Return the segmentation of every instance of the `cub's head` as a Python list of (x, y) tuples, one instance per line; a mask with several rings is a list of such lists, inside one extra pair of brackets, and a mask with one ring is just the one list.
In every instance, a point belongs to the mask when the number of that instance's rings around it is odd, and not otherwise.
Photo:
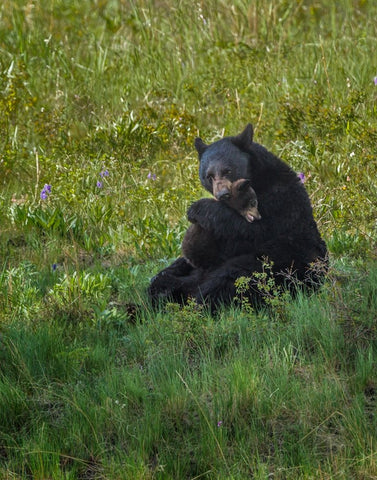
[(251, 185), (250, 180), (244, 179), (239, 179), (231, 184), (230, 191), (230, 195), (220, 200), (224, 202), (230, 207), (237, 211), (241, 215), (249, 222), (253, 222), (262, 218), (259, 212), (258, 207), (257, 195)]

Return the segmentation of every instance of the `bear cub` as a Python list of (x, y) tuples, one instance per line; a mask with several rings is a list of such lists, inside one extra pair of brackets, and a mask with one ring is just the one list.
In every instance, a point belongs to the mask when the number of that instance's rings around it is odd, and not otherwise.
[[(182, 254), (195, 268), (207, 269), (220, 264), (226, 259), (227, 242), (226, 238), (214, 238), (213, 233), (203, 228), (197, 223), (193, 223), (188, 229), (184, 237), (182, 244)], [(246, 221), (251, 223), (256, 220), (260, 220), (261, 216), (258, 210), (258, 203), (256, 194), (254, 190), (251, 186), (251, 181), (246, 179), (239, 179), (231, 184), (229, 195), (223, 196), (220, 201), (229, 207), (234, 210), (235, 214), (244, 217)], [(214, 199), (203, 199), (198, 202), (218, 202)]]

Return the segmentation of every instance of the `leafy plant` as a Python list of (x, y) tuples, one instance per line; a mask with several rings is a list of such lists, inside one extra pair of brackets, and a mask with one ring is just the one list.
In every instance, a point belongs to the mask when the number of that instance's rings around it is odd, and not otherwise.
[(235, 283), (237, 296), (235, 300), (240, 302), (242, 308), (250, 315), (254, 314), (254, 309), (252, 305), (253, 301), (268, 307), (273, 314), (277, 315), (280, 319), (284, 319), (285, 312), (289, 305), (290, 295), (289, 291), (282, 285), (278, 285), (275, 280), (273, 273), (273, 263), (265, 260), (262, 265), (262, 271), (253, 273), (252, 277), (239, 277)]
[(70, 274), (65, 273), (61, 281), (56, 283), (50, 291), (50, 298), (58, 304), (62, 306), (66, 305), (71, 307), (73, 306), (79, 310), (85, 306), (88, 308), (91, 303), (95, 302), (99, 308), (104, 309), (108, 301), (111, 288), (111, 279), (105, 274), (101, 273), (77, 272), (75, 271)]

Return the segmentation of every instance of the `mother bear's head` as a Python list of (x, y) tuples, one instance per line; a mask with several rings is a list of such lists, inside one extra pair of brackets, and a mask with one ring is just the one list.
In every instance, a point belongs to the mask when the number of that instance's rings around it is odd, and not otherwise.
[(239, 135), (226, 137), (209, 145), (205, 144), (201, 138), (196, 138), (195, 142), (195, 146), (198, 152), (200, 161), (199, 174), (202, 185), (208, 191), (218, 200), (225, 199), (229, 197), (231, 190), (231, 184), (235, 181), (242, 178), (251, 179), (252, 175), (251, 166), (251, 160), (253, 148), (253, 127), (249, 123), (244, 130)]

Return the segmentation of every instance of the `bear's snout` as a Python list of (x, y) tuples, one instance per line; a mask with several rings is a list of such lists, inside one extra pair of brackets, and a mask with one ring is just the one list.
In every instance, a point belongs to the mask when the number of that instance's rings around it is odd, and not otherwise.
[(231, 196), (229, 191), (226, 189), (224, 189), (222, 190), (216, 194), (216, 199), (221, 201), (230, 199)]
[(231, 189), (232, 183), (227, 179), (222, 178), (218, 180), (215, 179), (213, 182), (213, 193), (214, 197), (218, 200), (222, 200), (229, 199), (231, 195)]

